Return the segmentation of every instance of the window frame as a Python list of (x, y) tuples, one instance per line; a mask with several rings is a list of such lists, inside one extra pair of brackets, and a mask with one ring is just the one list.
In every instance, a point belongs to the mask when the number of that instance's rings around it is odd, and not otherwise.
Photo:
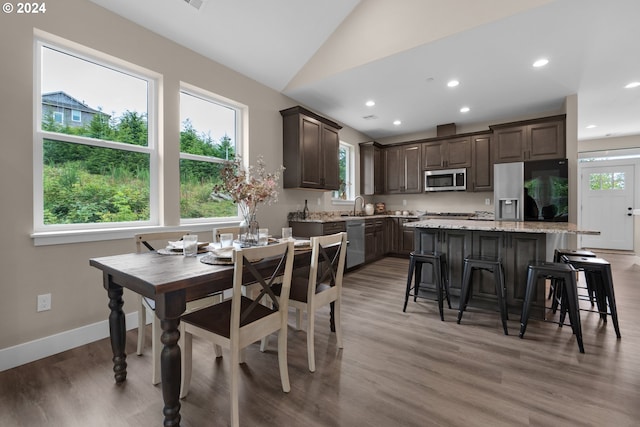
[[(32, 237), (36, 238), (36, 244), (63, 243), (70, 241), (92, 241), (97, 239), (88, 236), (103, 235), (111, 230), (135, 229), (142, 227), (159, 226), (160, 216), (159, 172), (158, 115), (158, 89), (161, 85), (161, 75), (107, 54), (43, 32), (37, 32), (34, 39), (33, 146), (33, 230)], [(46, 139), (90, 146), (149, 154), (150, 187), (149, 192), (149, 219), (145, 221), (92, 223), (74, 224), (44, 224), (43, 165), (43, 146)], [(148, 129), (147, 146), (143, 146), (46, 131), (42, 129), (42, 99), (41, 78), (43, 70), (42, 52), (44, 48), (49, 48), (143, 80), (147, 82), (147, 125)], [(73, 235), (83, 231), (91, 232), (86, 236), (79, 238)]]
[(59, 124), (64, 125), (64, 112), (58, 111), (53, 111), (52, 113), (52, 117), (54, 122)]
[(342, 199), (333, 195), (338, 191), (331, 192), (331, 200), (334, 205), (345, 204), (352, 204), (356, 196), (355, 191), (355, 149), (354, 145), (345, 142), (341, 140), (339, 142), (339, 149), (347, 149), (347, 168), (346, 172), (347, 183), (351, 183), (347, 187), (347, 199)]
[[(82, 123), (82, 113), (80, 110), (72, 109), (71, 112), (71, 121), (75, 123)], [(77, 113), (77, 120), (75, 117), (75, 113)]]
[[(245, 124), (247, 120), (248, 111), (248, 107), (245, 105), (196, 86), (182, 81), (179, 88), (179, 94), (184, 93), (201, 99), (205, 101), (210, 102), (235, 110), (236, 114), (235, 129), (235, 150), (236, 156), (240, 156), (245, 167), (248, 167), (248, 159), (243, 155), (246, 141), (245, 132)], [(230, 220), (237, 221), (242, 219), (240, 214), (239, 207), (237, 207), (236, 216), (224, 217), (182, 218), (179, 212), (180, 224), (219, 223)], [(178, 148), (179, 154), (179, 160), (189, 160), (223, 164), (226, 160), (224, 159), (181, 152)], [(180, 132), (182, 131), (182, 123), (179, 124)]]

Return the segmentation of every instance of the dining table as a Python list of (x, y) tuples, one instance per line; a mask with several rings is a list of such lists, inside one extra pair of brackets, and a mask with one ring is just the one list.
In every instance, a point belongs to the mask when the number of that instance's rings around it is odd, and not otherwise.
[[(125, 343), (126, 330), (123, 295), (124, 287), (155, 301), (155, 314), (159, 319), (162, 330), (161, 377), (163, 399), (164, 426), (179, 426), (181, 418), (179, 397), (181, 374), (181, 351), (178, 344), (180, 319), (186, 308), (186, 303), (232, 287), (234, 271), (234, 265), (213, 265), (209, 263), (201, 262), (204, 255), (193, 257), (165, 255), (155, 251), (144, 253), (131, 253), (93, 258), (89, 260), (90, 265), (101, 270), (103, 274), (103, 285), (108, 295), (110, 312), (108, 321), (113, 358), (115, 383), (120, 384), (126, 380), (127, 370)], [(295, 249), (294, 272), (310, 267), (311, 251), (309, 245)], [(258, 270), (268, 270), (277, 261), (266, 259), (256, 264)]]

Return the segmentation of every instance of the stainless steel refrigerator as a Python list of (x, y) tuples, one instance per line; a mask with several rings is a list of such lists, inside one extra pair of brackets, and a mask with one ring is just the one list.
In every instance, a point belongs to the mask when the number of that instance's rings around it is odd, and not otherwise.
[(494, 196), (495, 220), (518, 221), (545, 221), (568, 222), (568, 172), (566, 159), (556, 159), (496, 164), (494, 166)]

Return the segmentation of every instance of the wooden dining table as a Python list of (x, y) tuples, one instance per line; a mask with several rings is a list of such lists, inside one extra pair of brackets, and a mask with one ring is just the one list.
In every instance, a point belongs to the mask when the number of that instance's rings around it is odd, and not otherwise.
[[(113, 351), (114, 375), (117, 384), (124, 382), (127, 376), (127, 368), (125, 346), (126, 325), (123, 309), (123, 287), (155, 301), (155, 314), (160, 320), (162, 331), (161, 341), (164, 345), (161, 354), (161, 378), (164, 403), (164, 426), (179, 426), (181, 418), (179, 397), (181, 373), (181, 351), (178, 345), (180, 319), (186, 308), (186, 303), (232, 287), (234, 270), (233, 265), (211, 265), (200, 261), (201, 256), (191, 257), (164, 255), (153, 252), (147, 253), (133, 253), (95, 258), (90, 259), (90, 265), (103, 271), (103, 285), (108, 294), (110, 311), (109, 322), (111, 346)], [(309, 248), (295, 250), (294, 269), (298, 270), (309, 267), (311, 256)], [(257, 265), (258, 269), (271, 267), (275, 261), (265, 260)]]

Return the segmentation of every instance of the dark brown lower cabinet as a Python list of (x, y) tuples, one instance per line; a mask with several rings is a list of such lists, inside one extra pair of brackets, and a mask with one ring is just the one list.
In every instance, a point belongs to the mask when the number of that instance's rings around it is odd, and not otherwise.
[[(448, 265), (447, 275), (453, 300), (453, 308), (457, 309), (462, 281), (464, 258), (470, 255), (477, 256), (500, 256), (504, 266), (508, 308), (510, 312), (520, 313), (524, 297), (528, 263), (533, 260), (544, 260), (546, 252), (546, 234), (524, 233), (515, 233), (498, 231), (446, 230), (415, 228), (414, 237), (416, 249), (431, 251), (437, 250), (446, 253)], [(470, 304), (483, 307), (496, 307), (496, 294), (493, 274), (482, 270), (476, 270), (472, 277), (473, 289)], [(431, 267), (424, 265), (420, 286), (433, 289), (433, 280)], [(542, 315), (542, 304), (545, 298), (544, 287), (540, 286), (533, 305), (537, 304), (536, 314)]]
[(374, 219), (365, 219), (365, 263), (373, 261), (383, 257), (386, 253), (386, 248), (385, 244), (386, 240), (385, 235), (386, 228), (385, 223), (386, 218), (378, 218)]
[(414, 229), (404, 227), (405, 223), (417, 221), (419, 220), (416, 218), (412, 218), (393, 217), (388, 218), (389, 224), (388, 229), (391, 234), (389, 240), (389, 245), (387, 248), (387, 254), (398, 256), (408, 256), (414, 249)]

